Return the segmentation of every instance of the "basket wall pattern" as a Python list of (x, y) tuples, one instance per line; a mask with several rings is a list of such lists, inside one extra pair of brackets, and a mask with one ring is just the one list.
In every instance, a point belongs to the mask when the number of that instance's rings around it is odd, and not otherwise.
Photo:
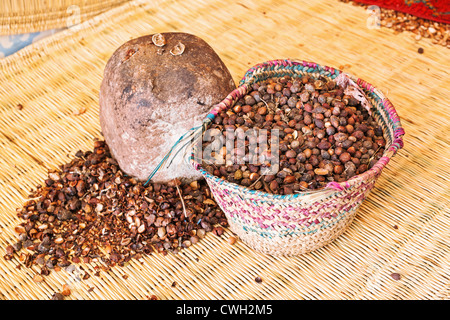
[[(189, 160), (196, 170), (200, 171), (207, 181), (216, 200), (226, 215), (231, 229), (243, 241), (255, 250), (272, 255), (298, 255), (318, 249), (334, 240), (345, 231), (352, 221), (358, 208), (372, 189), (382, 170), (399, 149), (403, 147), (402, 137), (404, 132), (397, 114), (391, 102), (373, 86), (361, 79), (348, 75), (363, 91), (374, 107), (373, 115), (383, 129), (386, 142), (385, 154), (371, 169), (344, 182), (330, 182), (324, 189), (287, 195), (277, 195), (250, 189), (224, 180), (210, 174), (202, 168), (195, 155), (197, 150), (195, 145)], [(207, 128), (217, 114), (232, 107), (236, 101), (249, 92), (252, 83), (262, 81), (268, 78), (286, 76), (298, 77), (307, 74), (315, 77), (322, 76), (333, 80), (340, 74), (339, 70), (310, 62), (286, 59), (271, 61), (259, 64), (248, 70), (240, 83), (239, 87), (228, 95), (224, 100), (213, 108), (203, 122), (203, 131)]]

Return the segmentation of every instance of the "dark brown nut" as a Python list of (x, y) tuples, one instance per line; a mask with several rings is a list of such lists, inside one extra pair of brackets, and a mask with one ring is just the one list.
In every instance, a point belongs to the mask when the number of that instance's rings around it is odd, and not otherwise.
[(51, 300), (64, 300), (64, 296), (60, 293), (54, 293), (52, 296)]
[(22, 233), (26, 233), (26, 231), (25, 227), (21, 226), (23, 225), (20, 225), (16, 226), (14, 230), (15, 230), (15, 232), (20, 234)]
[(342, 142), (342, 147), (346, 149), (350, 148), (353, 144), (353, 143), (354, 142), (349, 139), (346, 140)]
[(344, 163), (350, 161), (351, 159), (351, 157), (349, 153), (347, 152), (342, 153), (339, 157), (339, 160)]
[(291, 149), (292, 150), (288, 150), (286, 153), (286, 157), (291, 158), (295, 158), (297, 155), (295, 151)]
[(212, 230), (213, 234), (217, 235), (215, 236), (220, 236), (224, 233), (224, 229), (221, 227), (214, 227)]
[(277, 180), (274, 180), (270, 182), (270, 190), (275, 193), (276, 192), (277, 192), (279, 188), (279, 184), (278, 184)]
[(328, 175), (329, 171), (327, 169), (321, 168), (316, 168), (314, 171), (315, 174), (318, 175)]
[(244, 113), (248, 113), (252, 111), (252, 106), (246, 104), (246, 106), (245, 104), (242, 108), (242, 110)]
[(402, 278), (400, 274), (398, 273), (392, 273), (391, 276), (393, 279), (397, 281), (401, 279)]
[(254, 172), (250, 174), (249, 178), (251, 182), (253, 182), (257, 181), (260, 176), (258, 173)]
[(263, 107), (260, 107), (257, 112), (259, 112), (257, 113), (263, 116), (266, 115), (267, 111), (267, 109), (264, 105)]
[(331, 144), (327, 141), (321, 141), (317, 146), (318, 148), (323, 150), (327, 150), (331, 148)]
[(337, 143), (338, 142), (343, 142), (348, 139), (348, 135), (344, 133), (340, 132), (339, 132), (334, 135), (334, 138)]
[(283, 184), (287, 184), (294, 183), (296, 180), (295, 176), (291, 175), (285, 177), (283, 182), (285, 183)]
[(339, 174), (337, 175), (342, 174), (343, 170), (344, 172), (344, 167), (341, 165), (336, 165), (334, 168), (334, 173)]
[(364, 137), (364, 133), (362, 131), (358, 130), (354, 132), (353, 133), (352, 135), (356, 137), (356, 139), (360, 140), (361, 139)]

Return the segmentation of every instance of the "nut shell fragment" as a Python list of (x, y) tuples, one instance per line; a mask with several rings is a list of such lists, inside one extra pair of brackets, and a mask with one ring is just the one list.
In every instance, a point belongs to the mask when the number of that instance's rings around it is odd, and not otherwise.
[(161, 47), (165, 45), (166, 43), (165, 37), (161, 34), (159, 33), (152, 35), (152, 41), (156, 46)]
[(171, 54), (175, 56), (180, 55), (184, 52), (185, 48), (185, 45), (183, 43), (179, 42), (178, 43), (178, 44), (173, 47), (170, 51)]

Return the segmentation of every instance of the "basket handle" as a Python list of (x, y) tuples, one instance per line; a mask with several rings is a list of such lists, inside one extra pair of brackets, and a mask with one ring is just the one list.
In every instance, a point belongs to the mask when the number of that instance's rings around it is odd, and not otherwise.
[(405, 135), (405, 131), (402, 126), (398, 115), (393, 105), (387, 97), (378, 89), (369, 84), (365, 81), (361, 79), (357, 79), (357, 83), (361, 86), (377, 95), (382, 101), (382, 104), (385, 110), (389, 117), (390, 122), (392, 126), (393, 134), (394, 139), (391, 145), (386, 154), (387, 157), (391, 158), (404, 146), (403, 137)]

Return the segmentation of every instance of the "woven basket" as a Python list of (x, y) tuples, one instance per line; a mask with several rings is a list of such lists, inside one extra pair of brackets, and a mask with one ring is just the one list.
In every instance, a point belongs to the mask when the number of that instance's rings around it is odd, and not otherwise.
[[(277, 195), (249, 189), (240, 185), (226, 181), (210, 174), (201, 167), (201, 161), (194, 156), (197, 150), (194, 145), (189, 161), (206, 179), (216, 200), (226, 215), (231, 229), (244, 242), (257, 251), (273, 255), (299, 255), (319, 248), (334, 240), (345, 231), (352, 221), (358, 208), (373, 187), (382, 170), (403, 144), (402, 137), (404, 133), (394, 107), (377, 89), (363, 80), (346, 75), (360, 87), (373, 107), (372, 114), (383, 130), (386, 141), (386, 147), (382, 158), (369, 170), (342, 183), (331, 182), (323, 189), (287, 195)], [(309, 62), (293, 60), (277, 60), (259, 64), (248, 70), (237, 89), (232, 92), (220, 103), (214, 107), (203, 122), (203, 131), (207, 128), (217, 114), (232, 107), (236, 102), (250, 91), (252, 84), (269, 78), (286, 76), (300, 77), (306, 74), (316, 77), (320, 75), (329, 79), (334, 79), (341, 73), (336, 69)]]

